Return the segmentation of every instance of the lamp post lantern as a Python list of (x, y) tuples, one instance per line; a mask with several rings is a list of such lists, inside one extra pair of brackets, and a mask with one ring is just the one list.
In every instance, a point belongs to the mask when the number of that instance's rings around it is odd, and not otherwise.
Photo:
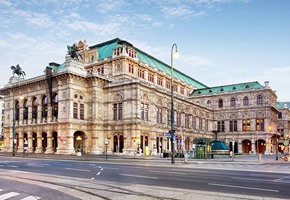
[(171, 136), (171, 163), (173, 164), (175, 163), (174, 158), (174, 136), (175, 132), (174, 127), (174, 93), (173, 76), (173, 57), (176, 57), (176, 59), (179, 55), (177, 50), (177, 46), (175, 43), (172, 45), (171, 52), (171, 128), (170, 132)]

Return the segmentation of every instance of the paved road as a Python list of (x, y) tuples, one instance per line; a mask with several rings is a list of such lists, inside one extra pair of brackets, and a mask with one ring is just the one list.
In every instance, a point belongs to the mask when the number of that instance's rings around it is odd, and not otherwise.
[[(168, 198), (173, 199), (191, 199), (192, 195), (199, 196), (204, 199), (229, 198), (233, 199), (245, 198), (250, 199), (281, 198), (288, 199), (290, 193), (287, 189), (287, 186), (290, 182), (289, 174), (290, 170), (288, 162), (274, 162), (270, 160), (266, 162), (262, 163), (254, 161), (254, 157), (250, 157), (236, 158), (233, 160), (226, 158), (220, 158), (208, 161), (198, 160), (192, 160), (185, 164), (178, 159), (176, 165), (172, 165), (165, 159), (120, 159), (116, 158), (108, 161), (101, 160), (100, 158), (92, 158), (91, 161), (81, 161), (81, 159), (86, 160), (88, 158), (76, 158), (80, 161), (70, 160), (70, 161), (42, 159), (41, 158), (1, 157), (0, 168), (5, 170), (1, 177), (7, 175), (7, 170), (14, 172), (16, 171), (25, 171), (25, 174), (18, 172), (5, 178), (14, 177), (19, 180), (25, 181), (36, 181), (41, 184), (45, 184), (68, 188), (77, 188), (76, 197), (84, 199), (92, 195), (101, 199), (116, 199), (121, 196), (134, 199), (134, 198), (153, 199), (159, 198), (164, 199)], [(284, 168), (283, 173), (279, 173), (281, 166)], [(32, 173), (28, 177), (27, 172)]]

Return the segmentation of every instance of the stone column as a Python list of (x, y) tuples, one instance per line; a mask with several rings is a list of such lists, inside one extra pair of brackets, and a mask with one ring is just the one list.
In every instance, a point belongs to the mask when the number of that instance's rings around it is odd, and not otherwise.
[(28, 115), (27, 124), (31, 124), (32, 122), (32, 108), (30, 104), (28, 107)]
[(251, 142), (251, 149), (254, 154), (256, 154), (257, 153), (255, 147), (255, 139), (252, 139)]
[(21, 136), (19, 134), (19, 141), (18, 152), (23, 152), (23, 145), (24, 143), (23, 132)]
[(51, 131), (47, 131), (47, 145), (45, 153), (46, 154), (55, 153), (53, 152), (52, 141), (52, 132)]
[(40, 124), (42, 121), (42, 110), (41, 101), (42, 100), (38, 101), (37, 110), (37, 124)]
[(37, 134), (37, 145), (35, 153), (43, 153), (42, 140), (42, 136), (39, 132), (39, 134)]
[(48, 108), (47, 113), (47, 122), (52, 122), (53, 121), (52, 116), (52, 107), (48, 105), (48, 106), (47, 110)]
[(33, 140), (32, 135), (33, 133), (32, 132), (28, 132), (28, 151), (29, 153), (33, 153)]

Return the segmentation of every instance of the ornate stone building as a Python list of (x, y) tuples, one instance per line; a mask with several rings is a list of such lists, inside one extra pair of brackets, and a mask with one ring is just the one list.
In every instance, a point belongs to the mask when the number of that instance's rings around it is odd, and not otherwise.
[[(43, 75), (26, 80), (15, 77), (11, 77), (8, 84), (0, 90), (6, 92), (4, 113), (5, 113), (4, 129), (5, 139), (5, 151), (12, 151), (13, 129), (13, 121), (15, 121), (15, 142), (17, 152), (22, 152), (24, 141), (28, 141), (28, 152), (40, 153), (74, 154), (78, 151), (90, 154), (103, 154), (105, 150), (105, 140), (107, 140), (109, 153), (132, 155), (137, 152), (146, 153), (145, 149), (149, 150), (151, 154), (157, 154), (163, 151), (170, 151), (170, 141), (163, 133), (170, 131), (171, 77), (171, 67), (127, 42), (117, 38), (91, 47), (84, 40), (76, 44), (82, 59), (76, 60), (67, 55), (64, 64), (50, 63)], [(274, 143), (271, 139), (277, 129), (277, 116), (279, 111), (276, 105), (277, 96), (266, 81), (264, 86), (256, 82), (237, 84), (215, 87), (209, 87), (181, 72), (174, 68), (173, 75), (173, 81), (175, 116), (175, 128), (177, 137), (176, 150), (193, 150), (194, 138), (203, 137), (213, 139), (213, 130), (219, 131), (217, 138), (224, 141), (230, 145), (234, 144), (235, 151), (241, 153), (257, 152), (268, 153), (272, 152)], [(269, 126), (274, 127), (269, 131)]]

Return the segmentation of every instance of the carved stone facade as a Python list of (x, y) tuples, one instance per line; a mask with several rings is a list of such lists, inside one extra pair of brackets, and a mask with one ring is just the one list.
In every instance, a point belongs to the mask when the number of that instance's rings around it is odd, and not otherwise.
[[(88, 154), (103, 154), (106, 148), (104, 141), (108, 140), (108, 154), (116, 154), (133, 155), (138, 152), (147, 153), (154, 155), (171, 149), (169, 139), (162, 136), (170, 130), (171, 88), (170, 82), (171, 78), (169, 66), (138, 49), (126, 41), (116, 39), (89, 47), (84, 40), (77, 44), (84, 61), (78, 62), (67, 55), (63, 64), (50, 63), (48, 67), (52, 69), (52, 92), (50, 93), (48, 83), (48, 77), (44, 75), (25, 80), (14, 81), (13, 77), (3, 89), (9, 93), (5, 97), (5, 119), (4, 123), (5, 151), (12, 151), (12, 124), (15, 119), (15, 128), (16, 148), (17, 152), (23, 152), (24, 141), (28, 140), (28, 152), (35, 153), (75, 154), (79, 151)], [(279, 111), (276, 107), (276, 94), (268, 85), (262, 86), (258, 83), (253, 84), (259, 88), (244, 88), (233, 91), (222, 91), (205, 94), (198, 94), (198, 92), (212, 89), (179, 71), (174, 69), (174, 86), (175, 128), (178, 142), (174, 142), (177, 150), (193, 150), (193, 140), (198, 137), (213, 138), (213, 129), (220, 128), (218, 139), (222, 140), (229, 144), (235, 140), (236, 152), (243, 153), (256, 152), (258, 148), (261, 153), (270, 153), (274, 147), (271, 141), (273, 134), (266, 129), (269, 125), (273, 126), (273, 130), (277, 130), (277, 115)], [(248, 97), (249, 105), (242, 105), (244, 96)], [(258, 95), (262, 95), (262, 103), (256, 104)], [(236, 106), (231, 106), (231, 98), (236, 98)], [(220, 98), (224, 104), (220, 106)], [(13, 116), (13, 108), (15, 112)]]

